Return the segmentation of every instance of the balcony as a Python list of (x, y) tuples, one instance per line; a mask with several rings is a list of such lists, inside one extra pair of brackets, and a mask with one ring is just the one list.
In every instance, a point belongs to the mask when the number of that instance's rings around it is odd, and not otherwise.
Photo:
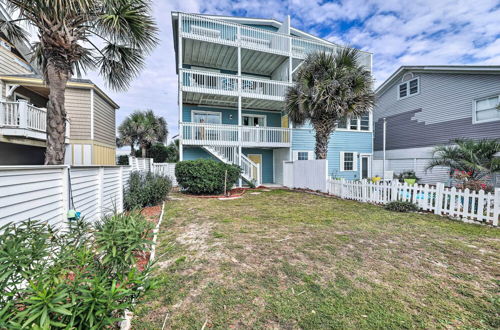
[(181, 138), (184, 145), (215, 146), (232, 146), (253, 147), (291, 147), (291, 130), (287, 128), (275, 127), (261, 127), (215, 124), (194, 123), (184, 122), (180, 124), (182, 136)]
[[(245, 49), (285, 56), (291, 56), (297, 59), (304, 59), (308, 54), (317, 51), (334, 52), (343, 47), (328, 42), (311, 39), (307, 39), (243, 25), (197, 15), (183, 13), (179, 15), (179, 23), (181, 36), (188, 39), (217, 44), (236, 47), (240, 46)], [(360, 50), (360, 62), (371, 70), (371, 54)], [(203, 53), (207, 47), (199, 47), (199, 44), (196, 48), (198, 52)], [(228, 55), (228, 51), (221, 52), (221, 57)], [(210, 52), (216, 51), (211, 48)], [(223, 58), (219, 59), (223, 62)]]
[(181, 70), (182, 84), (182, 91), (189, 92), (211, 94), (230, 96), (239, 96), (258, 99), (276, 101), (283, 101), (288, 88), (291, 84), (287, 82), (245, 77), (241, 77), (241, 84), (238, 76), (205, 71), (191, 70)]
[[(29, 138), (39, 140), (46, 140), (46, 109), (36, 107), (24, 101), (8, 102), (10, 101), (2, 101), (0, 104), (0, 135)], [(66, 124), (66, 138), (69, 138), (69, 123)]]

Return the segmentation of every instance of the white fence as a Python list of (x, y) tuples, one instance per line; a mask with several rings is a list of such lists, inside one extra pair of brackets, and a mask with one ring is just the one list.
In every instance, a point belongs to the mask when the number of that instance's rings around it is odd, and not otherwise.
[(356, 181), (350, 181), (343, 179), (333, 179), (328, 177), (327, 172), (328, 164), (326, 160), (313, 160), (309, 161), (284, 162), (284, 185), (291, 188), (311, 189), (342, 198), (378, 204), (384, 204), (394, 201), (407, 201), (418, 205), (421, 210), (428, 211), (441, 215), (467, 220), (490, 223), (494, 226), (498, 226), (500, 214), (500, 188), (496, 188), (494, 192), (462, 190), (454, 188), (445, 188), (443, 183), (439, 183), (435, 186), (413, 184), (415, 185), (402, 184), (397, 181), (372, 183), (366, 180)]
[(67, 213), (69, 209), (76, 209), (86, 220), (95, 221), (105, 215), (115, 211), (123, 212), (123, 192), (127, 189), (129, 175), (133, 171), (142, 171), (149, 170), (170, 177), (175, 187), (177, 185), (174, 173), (176, 164), (162, 163), (153, 163), (143, 159), (136, 159), (133, 166), (4, 166), (0, 166), (0, 226), (10, 222), (18, 222), (30, 219), (46, 221), (55, 225), (65, 224), (67, 219)]
[(165, 176), (169, 177), (172, 182), (172, 186), (175, 187), (178, 185), (176, 180), (175, 173), (175, 163), (154, 163), (152, 158), (140, 158), (129, 156), (129, 164), (131, 167), (131, 171), (148, 171)]

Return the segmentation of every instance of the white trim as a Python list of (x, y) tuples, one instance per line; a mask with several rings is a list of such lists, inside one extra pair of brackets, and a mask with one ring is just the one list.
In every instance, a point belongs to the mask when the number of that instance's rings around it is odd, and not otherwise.
[[(396, 89), (397, 91), (397, 99), (400, 100), (405, 99), (409, 97), (415, 96), (420, 94), (420, 81), (419, 76), (417, 76), (413, 78), (406, 81), (402, 82), (398, 84)], [(411, 94), (410, 93), (410, 82), (415, 81), (413, 80), (417, 80), (417, 93)], [(407, 95), (402, 97), (400, 95), (400, 86), (402, 85), (406, 85), (407, 87)]]
[(314, 155), (314, 151), (310, 150), (293, 150), (292, 155), (292, 160), (294, 161), (298, 161), (299, 155), (299, 153), (307, 153), (308, 157), (307, 161), (308, 160), (313, 160), (315, 159)]
[(361, 120), (359, 116), (357, 119), (357, 129), (350, 129), (350, 118), (347, 119), (347, 123), (346, 128), (338, 128), (338, 122), (335, 129), (335, 131), (355, 132), (368, 133), (372, 133), (373, 131), (373, 112), (371, 111), (370, 110), (368, 114), (369, 118), (369, 129), (367, 130), (361, 130)]
[(222, 124), (222, 112), (211, 111), (197, 110), (191, 110), (191, 122), (195, 123), (194, 122), (194, 115), (195, 113), (208, 114), (213, 114), (218, 115), (219, 119), (220, 119), (220, 123), (216, 123), (218, 124)]
[[(477, 115), (477, 102), (480, 101), (492, 98), (497, 97), (498, 102), (497, 104), (497, 108), (500, 104), (500, 95), (491, 95), (489, 96), (483, 97), (476, 99), (475, 98), (472, 102), (473, 106), (472, 107), (472, 122), (473, 124), (477, 124), (491, 122), (500, 121), (500, 118), (496, 118), (483, 120), (479, 120), (479, 121), (476, 119)], [(497, 111), (500, 111), (500, 110), (497, 109)]]
[(14, 92), (12, 96), (13, 96), (14, 101), (17, 101), (16, 98), (17, 97), (23, 100), (26, 100), (29, 104), (31, 101), (30, 97), (28, 97), (16, 92)]
[[(349, 151), (341, 151), (340, 154), (340, 167), (339, 165), (340, 172), (357, 172), (358, 170), (358, 165), (357, 167), (358, 159), (358, 154), (357, 152)], [(352, 170), (348, 170), (344, 169), (345, 161), (345, 154), (348, 153), (352, 153), (353, 155), (353, 168)]]
[(90, 91), (91, 93), (90, 98), (91, 116), (91, 126), (90, 124), (91, 132), (91, 140), (95, 139), (94, 138), (94, 101), (94, 91), (92, 88)]

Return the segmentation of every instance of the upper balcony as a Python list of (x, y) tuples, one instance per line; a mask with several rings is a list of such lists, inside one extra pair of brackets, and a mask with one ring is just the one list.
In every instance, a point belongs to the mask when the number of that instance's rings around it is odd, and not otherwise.
[[(0, 134), (5, 136), (20, 137), (38, 140), (46, 140), (46, 131), (47, 113), (45, 108), (39, 108), (22, 100), (13, 102), (5, 101), (0, 102)], [(66, 124), (66, 138), (69, 138), (69, 123)]]
[[(198, 65), (221, 67), (233, 70), (238, 67), (237, 60), (236, 47), (242, 47), (242, 64), (244, 71), (267, 74), (274, 70), (281, 64), (285, 57), (293, 57), (294, 67), (310, 53), (317, 51), (334, 52), (342, 47), (319, 39), (307, 39), (235, 23), (229, 22), (200, 15), (186, 14), (178, 14), (178, 26), (181, 37), (186, 39), (183, 43), (183, 62)], [(371, 70), (371, 53), (360, 51), (360, 62)]]

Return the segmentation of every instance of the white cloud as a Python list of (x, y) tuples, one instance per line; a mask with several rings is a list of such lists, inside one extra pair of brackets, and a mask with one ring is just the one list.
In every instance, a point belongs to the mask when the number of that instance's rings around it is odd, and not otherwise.
[[(335, 2), (320, 0), (290, 0), (286, 1), (272, 0), (155, 0), (154, 5), (154, 14), (159, 24), (161, 42), (148, 59), (146, 67), (139, 77), (135, 79), (129, 91), (121, 93), (108, 92), (121, 106), (117, 119), (118, 123), (133, 110), (150, 108), (167, 119), (172, 137), (178, 130), (177, 82), (173, 46), (171, 20), (171, 11), (177, 11), (212, 14), (270, 18), (281, 20), (288, 14), (292, 16), (292, 24), (296, 27), (338, 43), (352, 45), (374, 53), (374, 74), (379, 85), (401, 65), (446, 64), (500, 64), (500, 7), (497, 0), (416, 0), (412, 1), (390, 0), (340, 0)], [(102, 86), (102, 81), (94, 72), (90, 77)]]

